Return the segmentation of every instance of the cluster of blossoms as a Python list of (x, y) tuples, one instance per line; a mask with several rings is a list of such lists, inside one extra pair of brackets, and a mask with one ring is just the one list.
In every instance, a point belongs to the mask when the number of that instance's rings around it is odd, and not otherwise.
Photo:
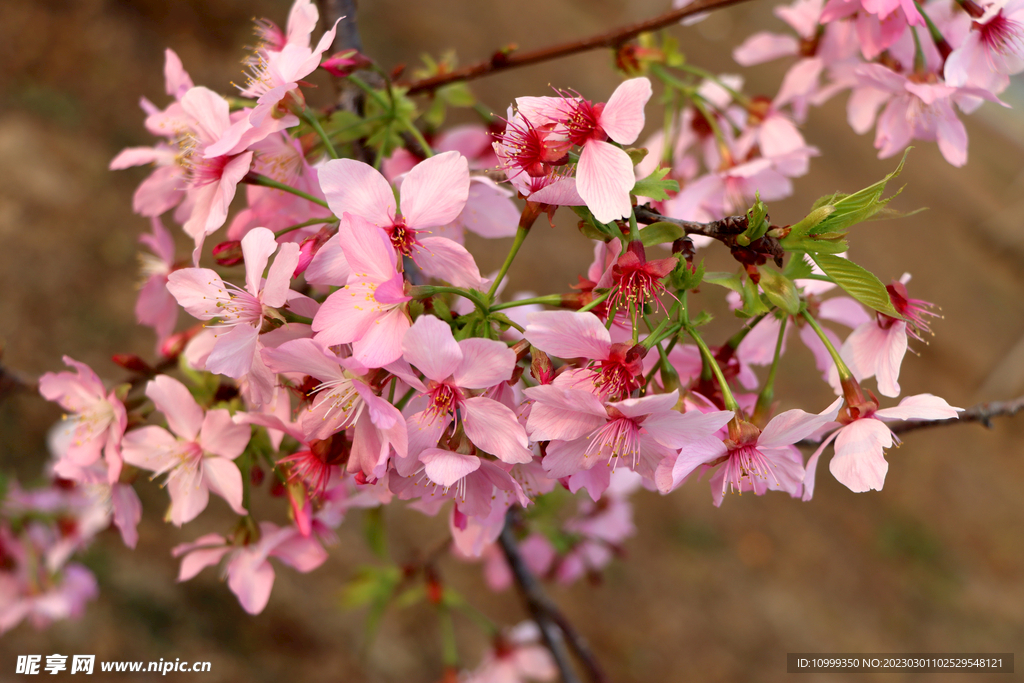
[[(9, 490), (0, 534), (4, 592), (0, 629), (28, 615), (37, 623), (77, 612), (96, 587), (86, 571), (65, 559), (112, 519), (132, 547), (142, 508), (132, 486), (139, 476), (161, 479), (170, 501), (165, 519), (180, 527), (202, 515), (214, 493), (238, 518), (232, 527), (175, 548), (183, 581), (218, 563), (245, 611), (260, 613), (272, 593), (274, 558), (303, 573), (320, 566), (348, 510), (408, 501), (409, 508), (448, 519), (454, 552), (484, 561), (488, 580), (497, 590), (510, 584), (510, 571), (496, 543), (511, 508), (522, 508), (522, 552), (535, 573), (567, 583), (599, 572), (634, 531), (630, 495), (643, 488), (664, 494), (707, 474), (715, 506), (731, 491), (812, 498), (817, 461), (832, 442), (831, 474), (854, 492), (883, 488), (892, 421), (956, 418), (958, 409), (927, 393), (886, 408), (861, 382), (874, 378), (881, 396), (899, 398), (899, 369), (909, 341), (927, 332), (931, 304), (908, 297), (905, 278), (886, 287), (841, 256), (847, 228), (883, 208), (884, 181), (853, 196), (829, 197), (794, 226), (771, 226), (759, 200), (783, 197), (817, 152), (795, 128), (810, 105), (849, 86), (853, 126), (863, 131), (884, 104), (876, 138), (884, 156), (902, 150), (912, 137), (934, 137), (951, 163), (964, 163), (966, 142), (950, 104), (968, 108), (1003, 89), (1020, 47), (1019, 3), (940, 11), (941, 4), (800, 1), (778, 13), (798, 30), (801, 40), (758, 33), (736, 52), (745, 65), (789, 53), (802, 55), (775, 100), (742, 97), (733, 78), (679, 82), (668, 50), (633, 51), (678, 103), (668, 128), (649, 138), (646, 156), (628, 148), (642, 133), (653, 82), (646, 76), (631, 77), (597, 105), (575, 93), (518, 98), (503, 123), (448, 129), (416, 122), (414, 104), (397, 88), (373, 89), (352, 71), (369, 60), (349, 52), (324, 59), (335, 28), (310, 47), (318, 12), (309, 0), (297, 0), (285, 31), (265, 21), (242, 98), (227, 98), (194, 83), (169, 49), (165, 73), (170, 104), (161, 109), (143, 99), (147, 128), (163, 142), (121, 152), (110, 167), (156, 166), (135, 194), (134, 210), (152, 220), (136, 317), (157, 332), (158, 365), (121, 357), (133, 377), (111, 392), (86, 365), (40, 379), (40, 392), (66, 410), (52, 472), (61, 486), (32, 494)], [(501, 298), (506, 272), (538, 216), (573, 206), (594, 249), (593, 264), (565, 294)], [(831, 405), (773, 413), (774, 372), (794, 327), (838, 397)], [(306, 106), (303, 80), (320, 66), (358, 86), (382, 114), (336, 118)], [(488, 666), (506, 678), (554, 676), (533, 635), (499, 635)], [(721, 285), (744, 325), (719, 345), (708, 345), (694, 290)], [(486, 238), (516, 237), (500, 272), (485, 277), (463, 242), (466, 229)], [(534, 502), (556, 490), (586, 491), (575, 514), (555, 524)], [(705, 273), (693, 250), (718, 239), (739, 261), (737, 273)], [(256, 520), (249, 501), (260, 487), (284, 501), (278, 519)], [(177, 262), (165, 215), (180, 224), (194, 246), (190, 262)], [(205, 241), (226, 225), (226, 237), (211, 250), (217, 267), (199, 267)], [(239, 183), (245, 183), (245, 207), (229, 216)], [(804, 441), (822, 444), (807, 461), (797, 446)], [(200, 322), (177, 332), (180, 309)], [(844, 341), (820, 319), (852, 330)], [(507, 186), (493, 182), (493, 168), (505, 172)]]

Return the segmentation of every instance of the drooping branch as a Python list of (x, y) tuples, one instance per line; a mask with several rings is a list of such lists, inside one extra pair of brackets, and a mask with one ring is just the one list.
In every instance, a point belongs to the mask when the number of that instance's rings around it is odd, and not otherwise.
[(699, 235), (709, 237), (721, 241), (728, 241), (747, 230), (748, 222), (746, 215), (730, 216), (707, 223), (702, 223), (683, 220), (662, 215), (644, 206), (640, 206), (634, 211), (638, 222), (646, 224), (657, 222), (668, 222), (682, 227), (687, 235)]
[(970, 422), (979, 422), (989, 429), (993, 428), (991, 420), (996, 417), (1011, 417), (1024, 410), (1024, 395), (1013, 400), (984, 402), (971, 407), (960, 413), (958, 418), (928, 421), (909, 421), (889, 426), (892, 432), (898, 434), (921, 429)]
[(697, 0), (688, 6), (670, 11), (645, 21), (616, 29), (587, 38), (554, 45), (531, 51), (521, 52), (497, 51), (489, 59), (445, 73), (404, 84), (409, 88), (409, 94), (428, 92), (453, 82), (470, 80), (510, 69), (553, 60), (599, 48), (616, 48), (642, 33), (654, 31), (672, 25), (689, 16), (739, 3), (745, 0)]
[(519, 550), (514, 531), (518, 509), (513, 507), (509, 509), (504, 527), (498, 540), (514, 577), (518, 589), (533, 619), (538, 625), (545, 644), (551, 653), (565, 683), (577, 683), (579, 679), (569, 659), (566, 645), (570, 646), (586, 671), (591, 683), (607, 683), (608, 679), (585, 639), (576, 630), (545, 593), (540, 583), (530, 570)]

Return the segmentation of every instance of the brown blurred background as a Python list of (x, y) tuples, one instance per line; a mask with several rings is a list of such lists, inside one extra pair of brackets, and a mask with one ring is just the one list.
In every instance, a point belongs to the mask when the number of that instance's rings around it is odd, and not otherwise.
[[(555, 598), (591, 641), (615, 681), (784, 681), (787, 652), (1008, 652), (1024, 644), (1024, 503), (1024, 419), (999, 421), (992, 432), (972, 424), (915, 433), (888, 455), (891, 466), (884, 491), (853, 495), (821, 468), (816, 498), (805, 504), (782, 495), (729, 497), (721, 509), (713, 509), (706, 483), (692, 483), (668, 497), (636, 496), (637, 533), (600, 584), (551, 589)], [(29, 376), (60, 369), (62, 353), (89, 363), (110, 381), (124, 376), (108, 359), (112, 352), (152, 353), (152, 333), (133, 324), (137, 235), (149, 226), (130, 211), (132, 192), (147, 170), (107, 172), (108, 161), (124, 146), (150, 144), (137, 103), (142, 94), (163, 106), (163, 48), (175, 48), (195, 82), (227, 93), (238, 79), (255, 16), (285, 23), (288, 0), (8, 0), (0, 4), (0, 336), (4, 364)], [(0, 641), (0, 680), (12, 679), (16, 654), (93, 653), (100, 659), (213, 661), (207, 681), (433, 681), (442, 670), (435, 617), (426, 606), (388, 614), (375, 644), (364, 650), (363, 612), (342, 612), (337, 599), (341, 585), (372, 558), (361, 538), (359, 513), (351, 514), (326, 565), (306, 576), (280, 566), (269, 608), (257, 618), (246, 615), (213, 570), (178, 585), (171, 546), (224, 527), (228, 509), (219, 501), (198, 521), (181, 530), (162, 523), (165, 493), (148, 482), (140, 486), (145, 508), (137, 551), (124, 549), (114, 531), (103, 533), (85, 557), (100, 582), (101, 596), (79, 621), (60, 623), (40, 633), (23, 623)], [(960, 170), (945, 164), (933, 143), (918, 144), (900, 181), (908, 185), (895, 207), (930, 209), (907, 220), (869, 224), (852, 235), (852, 256), (886, 281), (913, 272), (912, 294), (943, 306), (934, 339), (903, 363), (904, 394), (934, 392), (961, 406), (1024, 394), (1024, 99), (1018, 78), (1012, 113), (987, 105), (969, 120), (970, 162)], [(388, 68), (454, 47), (465, 64), (511, 42), (530, 48), (600, 31), (663, 12), (668, 0), (522, 0), (514, 2), (364, 0), (359, 17), (366, 50)], [(819, 195), (870, 185), (896, 164), (876, 159), (870, 136), (858, 137), (845, 124), (845, 96), (811, 113), (805, 137), (822, 151), (792, 199), (769, 206), (775, 223), (793, 223)], [(732, 62), (728, 51), (756, 29), (785, 30), (764, 2), (722, 11), (700, 25), (674, 29), (691, 61), (712, 70), (744, 73), (751, 93), (775, 94), (785, 64), (742, 71)], [(547, 93), (549, 83), (603, 101), (617, 82), (607, 53), (598, 52), (476, 81), (473, 88), (488, 106), (499, 112), (517, 95)], [(561, 291), (589, 262), (589, 247), (565, 219), (558, 229), (537, 228), (511, 271), (511, 290)], [(32, 482), (46, 458), (44, 434), (60, 410), (24, 394), (0, 403), (0, 467)], [(400, 562), (444, 538), (445, 521), (394, 508), (387, 511), (392, 554)], [(484, 588), (475, 565), (444, 563), (444, 577), (499, 623), (515, 624), (524, 614), (512, 593), (493, 595)], [(781, 408), (823, 406), (830, 393), (808, 377), (780, 377)], [(485, 641), (468, 622), (457, 624), (465, 664), (477, 664)], [(485, 271), (499, 265), (506, 244), (477, 257)], [(800, 371), (811, 358), (795, 343), (786, 366)], [(846, 680), (841, 676), (806, 674), (801, 681)], [(877, 681), (924, 680), (911, 675), (887, 674)], [(265, 512), (284, 520), (277, 500)]]

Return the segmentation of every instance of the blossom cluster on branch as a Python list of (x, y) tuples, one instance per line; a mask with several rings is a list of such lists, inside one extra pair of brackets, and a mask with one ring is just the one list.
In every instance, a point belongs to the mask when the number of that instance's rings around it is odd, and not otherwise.
[[(829, 472), (854, 492), (883, 489), (894, 420), (949, 420), (961, 410), (928, 393), (884, 404), (864, 382), (871, 379), (886, 402), (900, 398), (899, 371), (909, 341), (929, 332), (932, 304), (909, 297), (907, 276), (888, 285), (844, 256), (849, 231), (863, 221), (890, 215), (885, 187), (901, 168), (864, 190), (824, 197), (790, 225), (774, 225), (762, 201), (786, 197), (818, 152), (799, 132), (808, 107), (850, 88), (850, 123), (860, 133), (874, 125), (881, 157), (903, 152), (911, 139), (933, 139), (954, 166), (966, 161), (966, 136), (952, 106), (968, 112), (1006, 87), (1008, 74), (1022, 70), (1020, 2), (797, 0), (776, 10), (798, 35), (752, 35), (734, 54), (743, 65), (789, 55), (799, 57), (774, 98), (744, 95), (740, 77), (711, 74), (685, 60), (671, 37), (648, 35), (615, 51), (627, 79), (602, 102), (571, 90), (518, 98), (496, 119), (458, 82), (415, 102), (367, 57), (351, 50), (327, 56), (336, 24), (313, 45), (318, 12), (310, 0), (296, 0), (285, 30), (262, 20), (247, 83), (232, 97), (195, 85), (174, 52), (166, 51), (166, 107), (142, 99), (147, 128), (160, 142), (122, 151), (110, 167), (153, 166), (134, 196), (134, 210), (151, 221), (136, 318), (156, 332), (156, 361), (117, 356), (132, 378), (109, 388), (84, 364), (64, 358), (71, 370), (44, 375), (39, 391), (67, 412), (52, 441), (54, 486), (32, 493), (10, 486), (0, 527), (0, 631), (27, 617), (38, 624), (77, 613), (96, 588), (87, 570), (65, 560), (112, 519), (132, 547), (142, 509), (132, 484), (141, 477), (158, 478), (170, 499), (165, 519), (178, 527), (197, 519), (216, 496), (238, 517), (231, 526), (175, 548), (182, 581), (218, 564), (245, 611), (258, 614), (268, 603), (276, 574), (271, 557), (303, 573), (321, 566), (348, 511), (403, 502), (422, 513), (447, 516), (454, 553), (483, 560), (489, 584), (504, 589), (513, 578), (496, 543), (510, 508), (524, 508), (518, 530), (526, 563), (536, 574), (566, 582), (599, 572), (634, 531), (630, 496), (642, 488), (664, 494), (706, 475), (715, 506), (731, 491), (812, 498), (818, 461), (833, 443)], [(595, 256), (587, 272), (558, 294), (505, 294), (506, 275), (539, 217), (573, 209)], [(776, 413), (775, 371), (794, 331), (813, 353), (817, 373), (836, 395), (834, 402)], [(493, 627), (496, 649), (480, 670), (546, 679), (555, 671), (527, 627), (511, 634)], [(362, 578), (366, 601), (387, 603), (417, 571), (428, 584), (423, 597), (447, 609), (461, 608), (430, 565)], [(361, 93), (360, 108), (317, 111), (306, 104), (304, 79), (320, 67)], [(500, 271), (484, 275), (463, 241), (466, 230), (486, 238), (514, 238)], [(736, 314), (737, 329), (715, 342), (701, 297), (722, 293)], [(732, 272), (706, 272), (697, 250), (725, 247), (737, 263)], [(637, 147), (655, 89), (666, 107), (665, 125)], [(255, 519), (250, 500), (262, 490), (283, 502), (275, 519)], [(165, 219), (179, 224), (194, 246), (190, 258), (178, 260)], [(476, 109), (481, 124), (442, 127), (450, 106)], [(807, 459), (795, 444), (809, 439), (822, 445)], [(384, 85), (372, 86), (364, 69), (376, 69)], [(181, 309), (197, 322), (179, 330)], [(587, 492), (571, 510), (565, 505), (581, 488)]]

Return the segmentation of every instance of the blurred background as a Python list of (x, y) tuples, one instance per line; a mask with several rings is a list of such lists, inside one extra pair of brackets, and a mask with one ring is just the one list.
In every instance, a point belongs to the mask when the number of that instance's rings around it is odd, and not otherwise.
[[(1024, 642), (1024, 503), (1024, 419), (998, 421), (991, 432), (976, 424), (915, 432), (889, 453), (890, 469), (884, 491), (853, 495), (822, 470), (814, 500), (804, 504), (781, 494), (729, 498), (715, 510), (706, 483), (691, 483), (669, 496), (635, 495), (637, 532), (598, 584), (551, 588), (552, 595), (591, 642), (614, 681), (783, 681), (787, 652), (1010, 652)], [(151, 144), (137, 100), (144, 95), (163, 107), (163, 50), (172, 46), (196, 82), (227, 94), (240, 79), (255, 16), (285, 24), (289, 0), (17, 0), (0, 5), (0, 340), (5, 365), (29, 376), (62, 369), (63, 353), (88, 363), (110, 382), (125, 375), (108, 360), (113, 351), (152, 356), (152, 332), (134, 325), (137, 237), (149, 224), (131, 213), (131, 195), (148, 170), (107, 172), (108, 161), (125, 146)], [(126, 550), (114, 530), (103, 533), (84, 558), (100, 583), (100, 596), (80, 619), (37, 632), (24, 623), (0, 639), (0, 680), (13, 676), (16, 654), (93, 653), (101, 660), (210, 660), (206, 681), (434, 681), (442, 670), (434, 612), (425, 606), (387, 613), (375, 643), (365, 647), (363, 611), (343, 612), (337, 595), (360, 565), (374, 562), (362, 539), (360, 512), (349, 516), (325, 566), (305, 576), (279, 565), (270, 606), (257, 618), (246, 615), (212, 568), (181, 585), (169, 548), (211, 531), (222, 531), (231, 516), (222, 501), (184, 530), (162, 523), (166, 493), (146, 481), (139, 486), (145, 509), (137, 551)], [(911, 218), (863, 225), (852, 236), (852, 256), (885, 281), (912, 272), (911, 295), (938, 303), (945, 318), (934, 323), (935, 337), (906, 358), (901, 379), (905, 395), (933, 391), (959, 406), (1024, 394), (1024, 99), (1019, 76), (1006, 98), (1018, 107), (1010, 112), (989, 104), (967, 119), (971, 158), (961, 170), (946, 164), (933, 143), (918, 143), (899, 182), (908, 185), (893, 207), (930, 209)], [(613, 28), (664, 12), (668, 0), (523, 0), (501, 3), (448, 0), (362, 0), (359, 19), (366, 51), (387, 68), (452, 48), (468, 64), (511, 42), (528, 49)], [(845, 123), (845, 95), (812, 112), (804, 136), (822, 150), (790, 199), (768, 207), (775, 224), (794, 223), (819, 195), (862, 188), (894, 168), (896, 160), (876, 160), (871, 134), (858, 138)], [(673, 28), (691, 62), (717, 72), (742, 73), (750, 94), (775, 94), (787, 63), (742, 70), (731, 59), (730, 50), (755, 30), (787, 31), (766, 2), (727, 9), (694, 26)], [(608, 52), (596, 52), (475, 81), (473, 89), (492, 111), (503, 111), (515, 96), (549, 94), (549, 83), (603, 101), (618, 82)], [(564, 217), (554, 230), (539, 222), (510, 272), (510, 290), (563, 291), (590, 262), (590, 246)], [(32, 483), (46, 461), (45, 434), (60, 410), (32, 395), (14, 395), (0, 404), (0, 468)], [(450, 560), (442, 564), (445, 579), (496, 621), (512, 625), (525, 616), (514, 593), (490, 594), (477, 567)], [(388, 509), (389, 546), (399, 563), (431, 548), (446, 534), (446, 521), (403, 509)], [(806, 372), (810, 354), (795, 344), (776, 392), (783, 408), (824, 405), (831, 393)], [(470, 622), (456, 623), (464, 663), (475, 667), (486, 643)], [(470, 242), (483, 272), (497, 268), (508, 246)], [(709, 341), (720, 344), (733, 324), (726, 316)], [(843, 680), (842, 676), (804, 674), (806, 681)], [(884, 681), (915, 680), (913, 675), (885, 674)], [(284, 518), (278, 500), (266, 512)], [(711, 255), (710, 267), (730, 267)]]

